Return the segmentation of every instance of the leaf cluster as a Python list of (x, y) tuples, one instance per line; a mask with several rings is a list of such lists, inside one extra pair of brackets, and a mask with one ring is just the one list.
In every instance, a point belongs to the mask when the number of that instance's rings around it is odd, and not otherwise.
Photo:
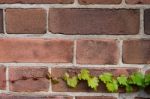
[(85, 69), (82, 69), (79, 74), (75, 75), (76, 76), (70, 77), (71, 76), (67, 73), (66, 72), (63, 78), (66, 82), (68, 86), (72, 88), (76, 88), (80, 80), (81, 82), (82, 80), (87, 82), (88, 87), (89, 87), (96, 91), (98, 87), (100, 84), (100, 82), (103, 82), (106, 86), (107, 90), (110, 92), (117, 92), (119, 88), (120, 87), (124, 87), (126, 90), (126, 92), (132, 92), (133, 90), (133, 86), (136, 86), (142, 89), (143, 88), (144, 88), (150, 85), (150, 75), (146, 74), (148, 75), (143, 75), (143, 74), (139, 72), (133, 73), (133, 74), (129, 76), (123, 75), (117, 76), (119, 77), (114, 77), (112, 73), (109, 73), (107, 72), (100, 75), (98, 77), (96, 76), (91, 75), (89, 70)]

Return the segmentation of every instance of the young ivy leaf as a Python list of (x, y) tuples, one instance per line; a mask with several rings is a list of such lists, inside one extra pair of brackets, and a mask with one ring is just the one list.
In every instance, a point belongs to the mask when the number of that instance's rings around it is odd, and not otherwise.
[(92, 77), (88, 79), (88, 86), (95, 90), (96, 91), (99, 84), (99, 79), (96, 77)]
[(112, 82), (106, 83), (106, 86), (109, 92), (116, 92), (118, 89), (118, 85), (117, 81), (113, 79)]
[(128, 85), (128, 80), (126, 76), (122, 75), (119, 77), (117, 77), (117, 82), (118, 80), (119, 85), (126, 86)]
[(150, 85), (150, 74), (146, 74), (145, 77), (145, 85), (148, 86)]
[(65, 73), (64, 79), (67, 83), (68, 86), (74, 88), (76, 87), (78, 83), (78, 79), (77, 76), (71, 77), (70, 78), (68, 73)]
[(133, 74), (130, 76), (130, 78), (132, 82), (131, 84), (134, 84), (140, 87), (144, 87), (144, 75), (142, 73), (138, 72)]
[(81, 72), (82, 73), (78, 74), (78, 79), (81, 80), (88, 80), (90, 78), (90, 74), (89, 70), (85, 69), (81, 70)]
[(100, 80), (106, 84), (106, 83), (111, 82), (112, 82), (112, 74), (110, 73), (105, 73), (99, 76), (99, 78)]

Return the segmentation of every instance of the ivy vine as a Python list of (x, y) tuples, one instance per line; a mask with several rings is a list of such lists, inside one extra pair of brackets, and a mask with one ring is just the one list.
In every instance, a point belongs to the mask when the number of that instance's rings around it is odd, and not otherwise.
[(150, 85), (150, 74), (147, 74), (145, 75), (139, 72), (133, 73), (133, 74), (129, 76), (121, 75), (117, 77), (114, 77), (113, 74), (109, 73), (106, 73), (108, 72), (102, 74), (98, 76), (94, 76), (90, 74), (90, 71), (86, 69), (82, 69), (79, 74), (75, 75), (76, 76), (71, 76), (67, 73), (66, 72), (63, 78), (65, 82), (66, 82), (68, 86), (72, 88), (76, 88), (80, 81), (86, 81), (88, 86), (89, 87), (95, 91), (97, 91), (98, 85), (99, 87), (100, 82), (103, 82), (106, 86), (107, 90), (110, 92), (117, 92), (120, 86), (121, 87), (125, 87), (127, 93), (128, 92), (132, 92), (133, 90), (133, 85), (138, 87), (142, 89), (143, 89), (148, 86)]

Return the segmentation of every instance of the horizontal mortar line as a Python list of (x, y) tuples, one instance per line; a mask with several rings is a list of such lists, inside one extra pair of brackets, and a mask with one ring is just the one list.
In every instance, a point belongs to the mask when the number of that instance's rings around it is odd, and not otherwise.
[(50, 34), (46, 33), (48, 34), (0, 34), (0, 38), (19, 38), (17, 37), (22, 38), (42, 38), (40, 39), (45, 38), (50, 38), (65, 39), (74, 39), (72, 40), (88, 38), (90, 39), (91, 38), (95, 38), (99, 39), (97, 38), (112, 39), (126, 40), (129, 39), (150, 39), (150, 35), (70, 35), (56, 34)]
[(133, 5), (129, 5), (125, 4), (127, 5), (122, 4), (116, 5), (118, 4), (108, 4), (110, 5), (106, 4), (100, 4), (86, 5), (71, 4), (0, 4), (0, 8), (121, 8), (132, 9), (130, 8), (134, 9), (138, 9), (142, 8), (145, 9), (150, 8), (150, 6), (148, 4), (142, 5), (136, 5), (138, 4)]
[(93, 92), (94, 93), (90, 92), (92, 93), (88, 92), (52, 92), (52, 94), (57, 94), (55, 95), (60, 94), (66, 94), (72, 96), (111, 96), (118, 97), (119, 93), (107, 93)]
[(10, 92), (2, 91), (4, 92), (0, 92), (1, 93), (7, 93), (15, 95), (20, 95), (18, 96), (22, 95), (20, 96), (25, 95), (31, 96), (34, 95), (39, 96), (37, 95), (41, 96), (42, 94), (42, 96), (47, 95), (52, 96), (50, 95), (54, 96), (53, 95), (68, 96), (114, 96), (118, 97), (118, 94), (120, 93), (107, 93), (93, 92), (94, 93), (90, 92), (92, 93), (86, 92), (16, 92), (8, 91)]
[(145, 66), (150, 66), (150, 64), (122, 64), (121, 67), (118, 63), (118, 65), (98, 65), (100, 64), (94, 65), (84, 64), (80, 65), (82, 64), (75, 64), (77, 65), (71, 64), (60, 64), (62, 63), (58, 64), (60, 63), (56, 64), (42, 63), (0, 63), (0, 65), (9, 66), (7, 67), (16, 66), (20, 66), (18, 67), (24, 66), (28, 66), (26, 67), (31, 66), (40, 66), (51, 67), (49, 68), (54, 67), (58, 68), (56, 67), (60, 68), (58, 67), (65, 68), (71, 68), (69, 67), (73, 68), (80, 67), (85, 67), (83, 68), (88, 67), (86, 68), (100, 67), (100, 68), (103, 67), (120, 67), (118, 68), (123, 67), (137, 67), (141, 68)]
[(116, 68), (124, 68), (128, 67), (126, 68), (132, 67), (130, 68), (134, 67), (143, 68), (144, 66), (145, 65), (133, 64), (125, 64), (119, 65), (120, 64), (116, 65), (77, 65), (74, 67), (87, 67), (91, 68), (96, 67), (101, 67), (99, 68), (103, 67), (101, 68), (105, 67), (108, 68), (106, 67), (111, 68), (109, 67)]
[(5, 67), (5, 65), (9, 67), (12, 66), (44, 66), (48, 67), (59, 66), (71, 67), (74, 65), (71, 63), (0, 63), (0, 65), (4, 65)]

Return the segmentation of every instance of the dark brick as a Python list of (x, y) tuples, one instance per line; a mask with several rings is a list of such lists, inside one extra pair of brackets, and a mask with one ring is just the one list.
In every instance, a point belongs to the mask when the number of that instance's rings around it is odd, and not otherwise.
[(6, 94), (0, 94), (0, 99), (74, 99), (70, 96), (36, 96), (38, 95), (34, 96), (23, 96), (19, 95), (21, 96), (16, 95)]
[(3, 10), (0, 9), (0, 33), (4, 33), (3, 26)]
[(131, 4), (150, 4), (150, 1), (148, 0), (126, 0), (126, 3)]
[(10, 88), (8, 88), (12, 91), (19, 92), (33, 92), (44, 91), (48, 91), (49, 87), (49, 80), (47, 78), (48, 72), (48, 68), (44, 67), (10, 67), (9, 70), (9, 80)]
[(76, 99), (118, 99), (116, 97), (110, 96), (80, 96), (76, 97)]
[(1, 90), (5, 90), (6, 88), (6, 67), (2, 66), (0, 66), (0, 88)]
[(28, 4), (26, 3), (33, 4), (48, 4), (46, 3), (53, 4), (58, 4), (56, 3), (61, 4), (67, 4), (72, 3), (75, 1), (73, 0), (0, 0), (1, 5), (2, 4), (6, 4), (4, 3), (9, 4), (17, 3)]
[(43, 9), (6, 9), (6, 29), (7, 33), (14, 34), (12, 33), (17, 34), (37, 34), (46, 33), (46, 11)]
[(148, 9), (144, 11), (144, 24), (145, 34), (146, 34), (150, 35), (150, 9)]
[(110, 34), (114, 35), (125, 34), (131, 34), (129, 35), (137, 34), (139, 31), (139, 12), (138, 10), (134, 10), (118, 9), (120, 10), (112, 9), (61, 9), (58, 8), (54, 9), (50, 9), (49, 14), (49, 31), (53, 33), (70, 34), (82, 34), (80, 35), (88, 34), (92, 35), (97, 34), (101, 35), (102, 34), (108, 35)]
[(79, 0), (79, 3), (82, 4), (119, 4), (123, 1), (121, 0)]
[(82, 64), (117, 64), (119, 59), (119, 51), (118, 47), (117, 42), (116, 40), (78, 40), (77, 43), (77, 63)]
[(123, 62), (129, 64), (149, 64), (150, 62), (150, 40), (127, 40), (123, 42)]
[(1, 38), (0, 41), (0, 62), (28, 62), (32, 63), (37, 62), (46, 63), (50, 62), (51, 63), (70, 63), (72, 62), (73, 52), (73, 41), (68, 40), (56, 39), (41, 39), (23, 38)]

